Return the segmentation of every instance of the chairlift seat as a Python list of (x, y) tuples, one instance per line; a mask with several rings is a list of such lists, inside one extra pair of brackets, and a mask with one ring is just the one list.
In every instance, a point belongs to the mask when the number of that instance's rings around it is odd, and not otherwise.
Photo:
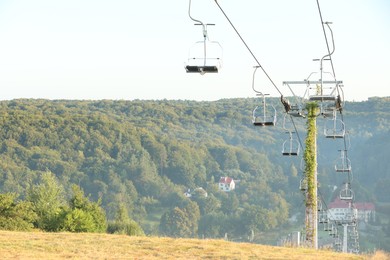
[(266, 122), (254, 122), (252, 123), (256, 126), (273, 126), (276, 124), (272, 121), (268, 121)]
[(345, 130), (345, 126), (342, 120), (337, 119), (333, 118), (334, 119), (329, 119), (327, 120), (325, 125), (324, 134), (326, 138), (330, 138), (335, 139), (340, 138), (344, 138), (345, 136), (346, 131)]
[(313, 95), (309, 97), (309, 100), (312, 101), (334, 101), (336, 100), (336, 96), (332, 95)]
[(336, 172), (351, 172), (351, 166), (344, 166), (336, 165), (335, 168)]
[(334, 134), (330, 133), (327, 133), (326, 135), (326, 139), (327, 138), (337, 139), (344, 138), (344, 133), (332, 133)]
[(340, 200), (346, 200), (348, 201), (353, 200), (354, 196), (354, 194), (352, 190), (348, 188), (349, 189), (344, 189), (340, 191), (340, 195), (339, 196)]
[(291, 137), (291, 132), (290, 135), (290, 139), (285, 141), (283, 144), (283, 148), (282, 153), (283, 156), (298, 156), (300, 151), (299, 144), (299, 142)]
[(218, 73), (218, 67), (216, 66), (197, 66), (187, 65), (185, 68), (187, 73)]
[(299, 190), (300, 189), (302, 191), (306, 191), (308, 189), (308, 185), (306, 179), (304, 178), (300, 180)]
[(324, 231), (332, 231), (332, 224), (329, 222), (328, 222), (324, 224)]
[(299, 154), (296, 152), (283, 152), (282, 155), (287, 156), (296, 156)]
[(252, 121), (255, 126), (275, 126), (276, 118), (274, 117), (268, 116), (264, 116), (260, 115), (262, 116), (254, 116)]
[(319, 223), (322, 224), (326, 224), (330, 221), (329, 220), (326, 213), (325, 212), (321, 212), (319, 215)]

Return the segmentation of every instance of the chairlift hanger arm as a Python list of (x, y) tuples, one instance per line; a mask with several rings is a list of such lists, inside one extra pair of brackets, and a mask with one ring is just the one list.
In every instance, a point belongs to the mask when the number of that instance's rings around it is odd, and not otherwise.
[[(333, 32), (330, 26), (328, 25), (333, 23), (329, 22), (325, 22), (322, 24), (326, 24), (328, 28), (331, 33), (332, 45), (332, 51), (327, 53), (326, 55), (322, 57), (321, 62), (324, 60), (329, 60), (331, 60), (331, 56), (335, 51), (335, 46)], [(326, 57), (330, 57), (327, 59), (326, 58)]]
[(263, 94), (262, 92), (255, 89), (255, 76), (257, 69), (261, 66), (254, 66), (254, 70), (252, 80), (252, 88), (255, 93), (264, 97), (267, 94)]
[(193, 21), (198, 23), (200, 25), (204, 26), (204, 23), (201, 21), (192, 17), (191, 14), (191, 0), (189, 0), (189, 5), (188, 14), (191, 20), (193, 20)]
[(191, 20), (192, 20), (198, 24), (194, 24), (197, 25), (202, 25), (203, 31), (203, 37), (206, 39), (208, 37), (207, 32), (207, 25), (206, 25), (201, 21), (192, 17), (191, 14), (191, 0), (189, 0), (189, 5), (188, 14)]

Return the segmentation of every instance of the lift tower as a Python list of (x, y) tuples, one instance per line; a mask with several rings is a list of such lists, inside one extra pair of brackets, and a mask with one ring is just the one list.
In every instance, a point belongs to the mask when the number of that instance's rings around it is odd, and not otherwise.
[(307, 246), (318, 249), (318, 235), (317, 231), (318, 227), (317, 216), (318, 211), (317, 208), (317, 162), (317, 131), (316, 118), (318, 107), (317, 103), (311, 102), (306, 105), (307, 113), (307, 136), (305, 142), (306, 145), (304, 154), (305, 166), (305, 176), (307, 183), (307, 189), (305, 199), (305, 215), (306, 237), (306, 242)]
[[(304, 160), (305, 164), (304, 171), (304, 178), (306, 183), (305, 194), (305, 229), (306, 233), (305, 240), (305, 244), (309, 247), (318, 249), (318, 220), (317, 171), (317, 118), (320, 116), (326, 118), (324, 133), (327, 138), (340, 138), (344, 137), (345, 129), (336, 118), (336, 114), (339, 110), (341, 106), (337, 90), (343, 81), (329, 80), (323, 80), (321, 72), (321, 80), (309, 80), (310, 76), (316, 74), (312, 72), (306, 80), (302, 81), (286, 81), (282, 83), (288, 86), (294, 96), (296, 104), (292, 105), (285, 105), (286, 113), (293, 117), (297, 117), (306, 118), (307, 134), (305, 142)], [(301, 85), (303, 93), (299, 93), (293, 90), (293, 85)]]

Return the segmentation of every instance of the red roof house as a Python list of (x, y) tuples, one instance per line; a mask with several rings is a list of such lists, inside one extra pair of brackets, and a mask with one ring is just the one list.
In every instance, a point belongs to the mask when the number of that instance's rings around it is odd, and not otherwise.
[(227, 192), (231, 191), (235, 189), (235, 183), (233, 179), (229, 177), (221, 177), (219, 181), (219, 189), (223, 191)]

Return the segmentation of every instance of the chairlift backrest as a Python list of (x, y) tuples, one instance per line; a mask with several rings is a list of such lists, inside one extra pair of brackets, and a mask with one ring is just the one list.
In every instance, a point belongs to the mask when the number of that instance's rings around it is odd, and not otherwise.
[(340, 191), (340, 195), (339, 196), (341, 200), (353, 200), (354, 196), (353, 190), (348, 187), (348, 184), (346, 184), (344, 188)]
[(308, 185), (307, 180), (305, 177), (300, 180), (300, 184), (299, 189), (302, 191), (306, 191), (308, 189)]
[(292, 137), (292, 132), (289, 132), (290, 136), (288, 140), (284, 141), (283, 146), (282, 155), (287, 156), (298, 156), (300, 151), (300, 145), (298, 141)]
[(322, 202), (319, 198), (317, 201), (317, 209), (319, 212), (323, 210), (322, 203)]
[(328, 232), (332, 230), (332, 228), (333, 224), (329, 221), (325, 223), (324, 224), (324, 231), (328, 231)]
[(345, 126), (343, 121), (339, 119), (335, 118), (331, 119), (327, 119), (325, 123), (324, 134), (326, 138), (344, 138), (345, 134)]
[(254, 110), (253, 109), (252, 123), (256, 126), (275, 126), (276, 122), (276, 111), (275, 107), (266, 103), (266, 96), (270, 94), (264, 94), (260, 91), (255, 89), (255, 78), (256, 72), (259, 67), (260, 66), (254, 66), (254, 71), (252, 77), (252, 88), (256, 94), (257, 96), (261, 96), (262, 98), (262, 105), (260, 106), (256, 106)]
[(320, 212), (319, 210), (318, 217), (318, 222), (321, 224), (327, 223), (329, 221), (328, 219), (327, 212), (323, 210), (321, 210)]
[(252, 114), (252, 123), (256, 126), (275, 126), (276, 122), (276, 108), (271, 105), (267, 105), (265, 102), (265, 97), (263, 97), (263, 104), (260, 106), (256, 106)]
[(335, 171), (338, 172), (351, 172), (352, 168), (351, 167), (351, 163), (349, 159), (347, 157), (344, 150), (340, 150), (341, 154), (340, 157), (336, 162), (335, 167)]
[(326, 118), (329, 117), (333, 117), (334, 113), (335, 113), (336, 109), (335, 105), (332, 104), (322, 103), (320, 105), (320, 115), (321, 115)]
[(335, 225), (332, 224), (331, 229), (329, 232), (329, 235), (333, 237), (335, 237), (337, 234), (337, 227), (336, 229)]
[(194, 44), (191, 48), (189, 52), (188, 60), (185, 67), (187, 73), (198, 73), (202, 74), (209, 73), (217, 73), (222, 66), (222, 47), (218, 42), (205, 40), (204, 42), (198, 42)]

